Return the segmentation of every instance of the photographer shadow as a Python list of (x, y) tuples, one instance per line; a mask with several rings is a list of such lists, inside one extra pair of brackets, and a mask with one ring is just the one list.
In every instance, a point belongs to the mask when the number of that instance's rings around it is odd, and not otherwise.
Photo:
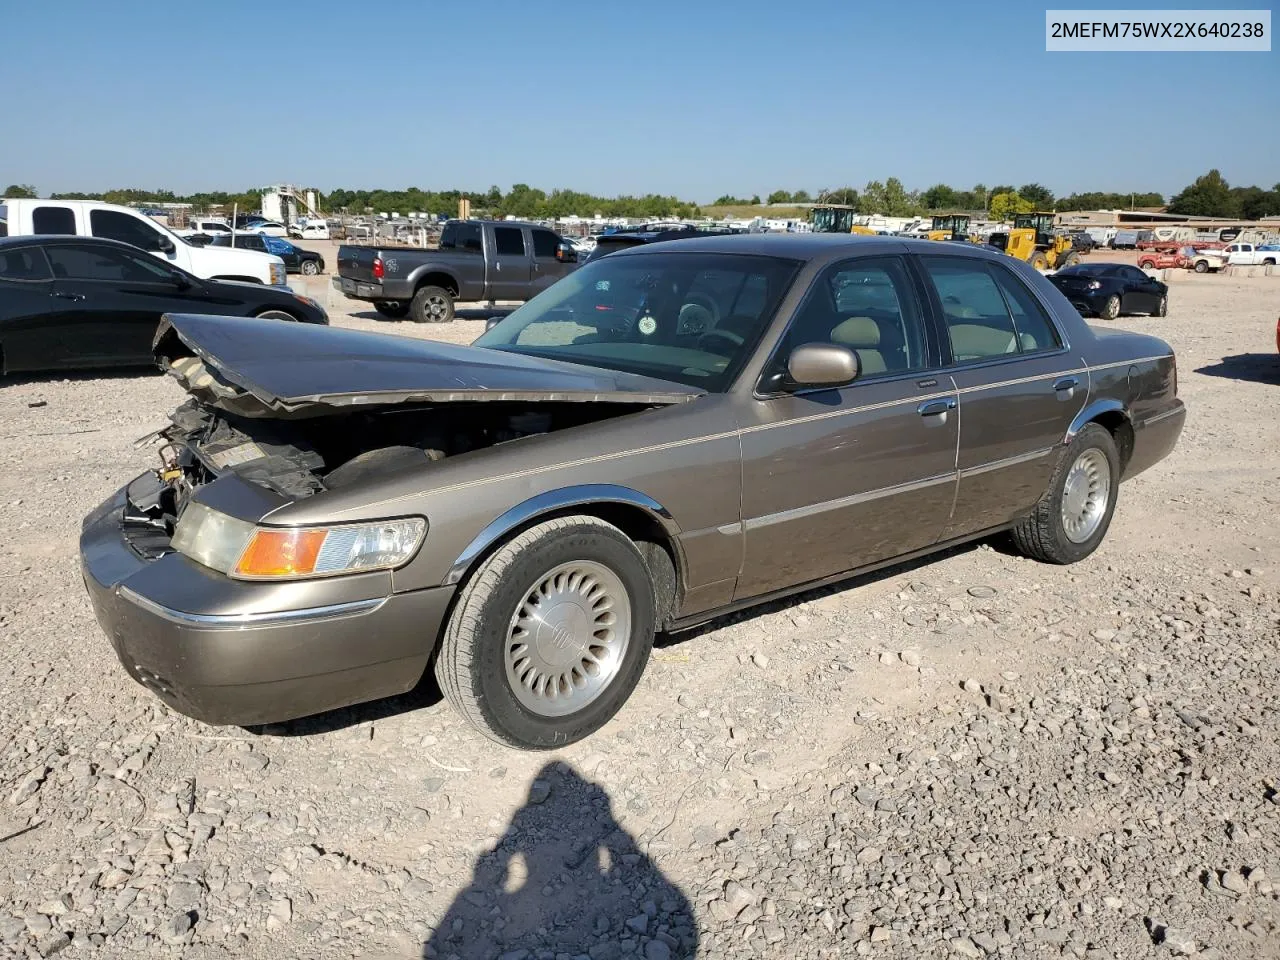
[(472, 881), (454, 900), (423, 949), (423, 960), (467, 960), (588, 954), (597, 960), (626, 956), (644, 960), (675, 960), (696, 955), (697, 927), (689, 899), (638, 847), (634, 838), (615, 821), (608, 793), (563, 762), (546, 764), (531, 785), (526, 803), (517, 811), (495, 847), (476, 858)]

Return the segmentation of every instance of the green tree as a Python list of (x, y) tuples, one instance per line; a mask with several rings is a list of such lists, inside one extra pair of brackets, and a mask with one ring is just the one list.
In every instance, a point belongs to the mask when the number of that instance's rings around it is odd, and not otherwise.
[(1017, 193), (1024, 199), (1031, 203), (1036, 210), (1049, 211), (1053, 209), (1055, 200), (1054, 195), (1049, 189), (1038, 183), (1028, 183), (1017, 189)]
[(959, 206), (956, 191), (946, 184), (939, 183), (927, 189), (922, 195), (922, 203), (928, 210), (939, 210), (953, 208)]
[(919, 207), (918, 195), (908, 192), (898, 178), (890, 176), (885, 183), (883, 191), (884, 213), (889, 216), (899, 217), (910, 216)]
[(1228, 184), (1217, 169), (1213, 169), (1199, 177), (1171, 200), (1168, 208), (1171, 213), (1194, 216), (1236, 217), (1240, 215), (1239, 205), (1234, 197)]
[(989, 214), (992, 219), (1002, 221), (1011, 219), (1016, 213), (1026, 213), (1034, 211), (1034, 205), (1029, 201), (1023, 198), (1015, 191), (1003, 191), (992, 195), (990, 202)]
[(785, 190), (776, 190), (769, 194), (767, 200), (768, 204), (783, 203), (788, 203), (792, 202), (792, 196), (790, 192)]
[(761, 200), (759, 195), (753, 195), (750, 201), (749, 201), (751, 205), (761, 205)]
[(862, 193), (861, 212), (875, 214), (886, 214), (887, 200), (885, 186), (881, 181), (870, 181), (864, 187)]
[(791, 197), (792, 202), (799, 204), (812, 202), (810, 195), (807, 191), (803, 190), (794, 191)]
[(7, 187), (0, 197), (34, 199), (39, 198), (35, 187), (28, 184), (14, 184)]
[(854, 188), (848, 186), (829, 190), (824, 188), (818, 192), (817, 203), (838, 204), (852, 207), (857, 211), (862, 211), (862, 201), (858, 191)]

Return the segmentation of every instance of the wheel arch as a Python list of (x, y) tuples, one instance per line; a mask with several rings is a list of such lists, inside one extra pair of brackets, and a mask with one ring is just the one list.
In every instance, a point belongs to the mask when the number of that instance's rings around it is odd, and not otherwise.
[(678, 541), (679, 528), (668, 510), (650, 496), (623, 485), (607, 484), (585, 484), (544, 492), (515, 505), (484, 527), (471, 541), (454, 562), (443, 581), (444, 585), (462, 584), (485, 558), (522, 532), (539, 523), (560, 516), (589, 515), (614, 525), (636, 543), (652, 575), (657, 597), (657, 621), (660, 629), (674, 619), (683, 595), (685, 560)]
[(447, 290), (456, 300), (460, 292), (459, 283), (453, 275), (443, 271), (428, 268), (423, 272), (411, 278), (412, 288), (415, 292), (425, 286), (438, 286)]
[(235, 275), (220, 275), (210, 278), (215, 281), (226, 281), (247, 282), (262, 285), (262, 281), (258, 277)]
[(1116, 444), (1121, 463), (1122, 472), (1127, 466), (1133, 452), (1135, 436), (1130, 415), (1126, 407), (1118, 400), (1110, 398), (1103, 398), (1094, 401), (1086, 406), (1073, 420), (1064, 439), (1064, 445), (1070, 443), (1086, 424), (1095, 423), (1108, 430)]

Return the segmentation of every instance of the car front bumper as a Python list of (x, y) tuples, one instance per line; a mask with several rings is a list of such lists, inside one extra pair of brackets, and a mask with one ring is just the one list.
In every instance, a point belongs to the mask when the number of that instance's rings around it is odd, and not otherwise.
[(80, 540), (83, 577), (98, 620), (128, 674), (177, 711), (207, 723), (247, 725), (282, 721), (405, 692), (417, 684), (433, 651), (454, 590), (444, 587), (394, 594), (388, 575), (361, 575), (359, 583), (339, 583), (353, 578), (335, 578), (317, 591), (317, 581), (273, 584), (234, 581), (173, 552), (148, 560), (135, 547), (123, 520), (127, 486), (118, 491), (85, 519)]

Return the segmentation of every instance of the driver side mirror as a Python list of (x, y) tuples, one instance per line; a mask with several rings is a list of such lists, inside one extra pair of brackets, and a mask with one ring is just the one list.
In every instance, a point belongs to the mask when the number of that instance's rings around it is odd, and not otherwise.
[(567, 244), (562, 244), (557, 247), (556, 254), (556, 259), (561, 262), (566, 263), (576, 263), (578, 259), (576, 250)]
[(797, 389), (815, 387), (840, 387), (853, 382), (860, 374), (860, 362), (856, 352), (847, 347), (831, 343), (806, 343), (795, 348), (788, 358), (787, 371), (790, 380), (789, 389)]
[(159, 251), (168, 254), (175, 252), (176, 246), (168, 236), (160, 235), (157, 242)]
[(504, 315), (497, 315), (486, 318), (485, 327), (486, 332), (492, 329), (507, 317)]

